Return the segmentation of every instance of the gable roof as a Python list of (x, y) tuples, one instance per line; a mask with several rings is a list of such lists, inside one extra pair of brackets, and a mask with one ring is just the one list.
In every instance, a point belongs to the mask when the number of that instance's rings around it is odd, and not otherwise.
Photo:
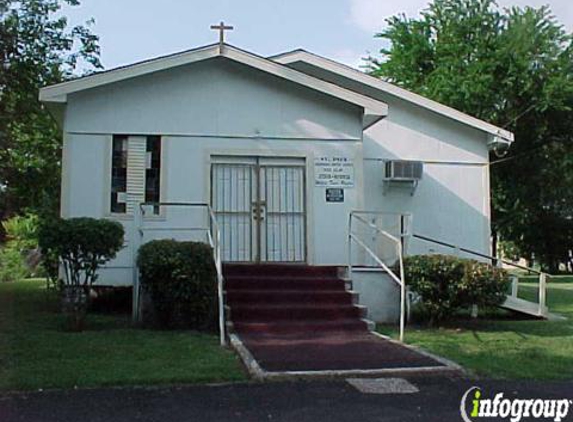
[(387, 115), (388, 107), (384, 102), (325, 81), (291, 68), (282, 64), (237, 48), (227, 44), (220, 46), (218, 43), (145, 61), (45, 87), (40, 90), (39, 98), (42, 102), (54, 104), (62, 104), (67, 102), (67, 96), (77, 92), (160, 71), (213, 58), (220, 57), (235, 61), (283, 79), (322, 93), (360, 107), (364, 109), (363, 126), (368, 127)]
[(442, 104), (419, 95), (345, 65), (309, 52), (302, 49), (299, 49), (269, 57), (273, 61), (286, 65), (290, 65), (297, 62), (302, 62), (356, 82), (363, 85), (377, 89), (385, 93), (416, 105), (474, 128), (481, 130), (491, 135), (491, 144), (500, 143), (510, 144), (514, 140), (514, 136), (511, 132)]

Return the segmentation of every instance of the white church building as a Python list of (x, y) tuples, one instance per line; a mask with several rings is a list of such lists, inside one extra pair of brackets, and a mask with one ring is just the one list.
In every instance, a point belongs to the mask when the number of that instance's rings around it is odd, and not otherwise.
[(220, 234), (220, 259), (225, 263), (264, 264), (272, 263), (346, 267), (352, 264), (354, 288), (360, 292), (360, 302), (369, 306), (372, 320), (395, 319), (398, 293), (387, 277), (381, 262), (391, 268), (397, 258), (391, 239), (399, 239), (406, 255), (441, 252), (440, 244), (413, 237), (414, 234), (490, 255), (490, 193), (489, 152), (494, 148), (506, 148), (513, 140), (512, 133), (341, 64), (300, 49), (266, 58), (227, 44), (215, 44), (126, 66), (43, 88), (39, 97), (61, 124), (64, 140), (62, 170), (61, 215), (66, 218), (81, 216), (116, 219), (126, 227), (126, 246), (101, 272), (100, 283), (108, 285), (131, 285), (134, 281), (134, 258), (138, 245), (153, 238), (200, 239), (214, 234), (208, 213), (211, 209)]

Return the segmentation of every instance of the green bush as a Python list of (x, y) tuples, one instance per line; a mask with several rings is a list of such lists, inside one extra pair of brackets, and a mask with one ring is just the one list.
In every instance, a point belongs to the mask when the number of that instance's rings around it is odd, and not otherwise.
[(422, 313), (428, 316), (430, 325), (450, 318), (462, 309), (474, 305), (485, 307), (491, 307), (503, 303), (509, 287), (510, 280), (506, 271), (486, 263), (444, 255), (419, 255), (406, 258), (404, 262), (406, 283), (410, 290), (418, 294), (421, 300), (420, 307)]
[(190, 328), (200, 330), (210, 330), (214, 328), (217, 315), (217, 292), (216, 271), (211, 248), (207, 244), (196, 242), (180, 242), (173, 240), (156, 240), (142, 245), (138, 252), (137, 264), (139, 268), (142, 288), (149, 294), (154, 308), (157, 323), (163, 328)]
[(47, 263), (48, 271), (57, 271), (56, 256), (63, 267), (65, 276), (63, 282), (68, 286), (81, 286), (85, 288), (92, 285), (98, 278), (97, 270), (101, 265), (114, 258), (119, 250), (123, 247), (124, 231), (123, 226), (118, 222), (105, 219), (84, 218), (58, 219), (47, 221), (40, 225), (38, 236), (40, 247)]
[(25, 259), (22, 252), (8, 243), (8, 244), (0, 249), (0, 282), (11, 282), (20, 280), (29, 277), (31, 273), (25, 263)]
[(19, 216), (15, 216), (1, 223), (6, 235), (6, 242), (0, 250), (0, 281), (16, 281), (34, 275), (38, 268), (37, 250), (38, 246), (37, 234), (38, 226), (38, 217), (33, 214)]
[(480, 307), (490, 307), (499, 305), (504, 302), (510, 286), (511, 282), (509, 275), (506, 270), (492, 266), (491, 264), (480, 262), (473, 260), (469, 260), (466, 264), (466, 270), (464, 278), (461, 281), (459, 290), (462, 302), (467, 305), (477, 305)]
[(6, 233), (8, 239), (17, 243), (19, 248), (23, 250), (31, 250), (38, 247), (38, 239), (37, 235), (38, 227), (38, 216), (34, 214), (29, 214), (21, 216), (15, 216), (3, 222), (2, 225)]
[(64, 279), (58, 282), (58, 287), (61, 287), (62, 309), (64, 316), (64, 328), (69, 331), (83, 331), (88, 304), (88, 290), (98, 279), (98, 268), (115, 257), (118, 251), (123, 247), (124, 231), (123, 227), (119, 222), (102, 219), (84, 218), (79, 218), (47, 220), (41, 224), (38, 232), (40, 248), (44, 257), (44, 265), (49, 270), (50, 278), (57, 277), (58, 263), (64, 269)]

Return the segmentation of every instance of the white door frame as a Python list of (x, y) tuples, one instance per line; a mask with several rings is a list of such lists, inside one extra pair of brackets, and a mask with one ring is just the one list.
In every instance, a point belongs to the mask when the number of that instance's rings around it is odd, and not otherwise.
[[(308, 161), (306, 157), (285, 155), (277, 156), (233, 154), (209, 154), (209, 200), (214, 209), (215, 214), (235, 215), (239, 222), (230, 222), (236, 226), (230, 229), (230, 233), (236, 231), (238, 236), (242, 233), (244, 240), (237, 244), (238, 251), (230, 251), (231, 257), (236, 256), (238, 260), (230, 262), (261, 263), (308, 263), (309, 258), (308, 201)], [(229, 177), (240, 177), (237, 171), (242, 173), (243, 181), (235, 181), (236, 188), (243, 191), (250, 198), (246, 200), (232, 197), (230, 208), (238, 208), (234, 210), (220, 210), (213, 197), (215, 193), (215, 183), (225, 183), (225, 166), (218, 171), (216, 165), (228, 165)], [(290, 190), (290, 195), (286, 199), (281, 194), (278, 199), (267, 190), (268, 183), (277, 183), (284, 188), (285, 195)], [(279, 259), (273, 259), (277, 252), (269, 250), (269, 236), (272, 232), (273, 245), (276, 245), (274, 236), (278, 236), (280, 246)], [(271, 213), (279, 223), (268, 224)], [(297, 218), (302, 212), (302, 221), (297, 224)], [(248, 218), (248, 227), (245, 234), (245, 218)], [(275, 209), (267, 213), (267, 207)], [(213, 172), (223, 172), (222, 176)], [(222, 230), (227, 226), (221, 224)], [(250, 213), (246, 206), (250, 205)], [(245, 242), (250, 242), (248, 248)], [(286, 255), (286, 260), (281, 259)], [(228, 199), (222, 199), (223, 203)], [(289, 243), (289, 233), (291, 238)]]

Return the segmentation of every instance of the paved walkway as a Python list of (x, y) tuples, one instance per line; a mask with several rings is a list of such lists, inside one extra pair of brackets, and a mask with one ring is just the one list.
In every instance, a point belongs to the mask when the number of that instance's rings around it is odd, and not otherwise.
[(445, 366), (432, 358), (399, 344), (381, 338), (365, 331), (347, 331), (318, 333), (274, 334), (270, 335), (241, 333), (240, 337), (246, 346), (263, 370), (274, 372), (279, 371), (317, 371), (340, 370), (363, 370), (430, 367), (440, 368)]
[[(0, 422), (112, 422), (135, 421), (147, 422), (244, 421), (282, 421), (305, 422), (327, 421), (331, 422), (408, 421), (439, 422), (461, 421), (459, 410), (461, 397), (468, 388), (475, 385), (481, 387), (484, 395), (491, 396), (493, 392), (504, 392), (506, 397), (535, 398), (573, 398), (573, 382), (519, 382), (475, 380), (429, 377), (408, 379), (420, 392), (409, 394), (363, 394), (345, 381), (333, 381), (252, 383), (216, 386), (195, 386), (172, 388), (109, 389), (60, 391), (0, 396)], [(573, 420), (573, 411), (564, 421)]]
[[(400, 345), (381, 338), (369, 332), (369, 325), (365, 319), (367, 311), (365, 307), (358, 305), (358, 293), (347, 290), (346, 281), (339, 277), (339, 268), (335, 266), (281, 265), (238, 265), (226, 264), (224, 268), (225, 274), (226, 302), (229, 308), (227, 316), (232, 326), (232, 332), (238, 335), (242, 343), (239, 347), (244, 352), (243, 345), (250, 352), (240, 353), (249, 368), (255, 367), (257, 375), (263, 372), (342, 371), (387, 370), (401, 368), (445, 368), (444, 364), (432, 358)], [(253, 366), (251, 355), (257, 363)]]

